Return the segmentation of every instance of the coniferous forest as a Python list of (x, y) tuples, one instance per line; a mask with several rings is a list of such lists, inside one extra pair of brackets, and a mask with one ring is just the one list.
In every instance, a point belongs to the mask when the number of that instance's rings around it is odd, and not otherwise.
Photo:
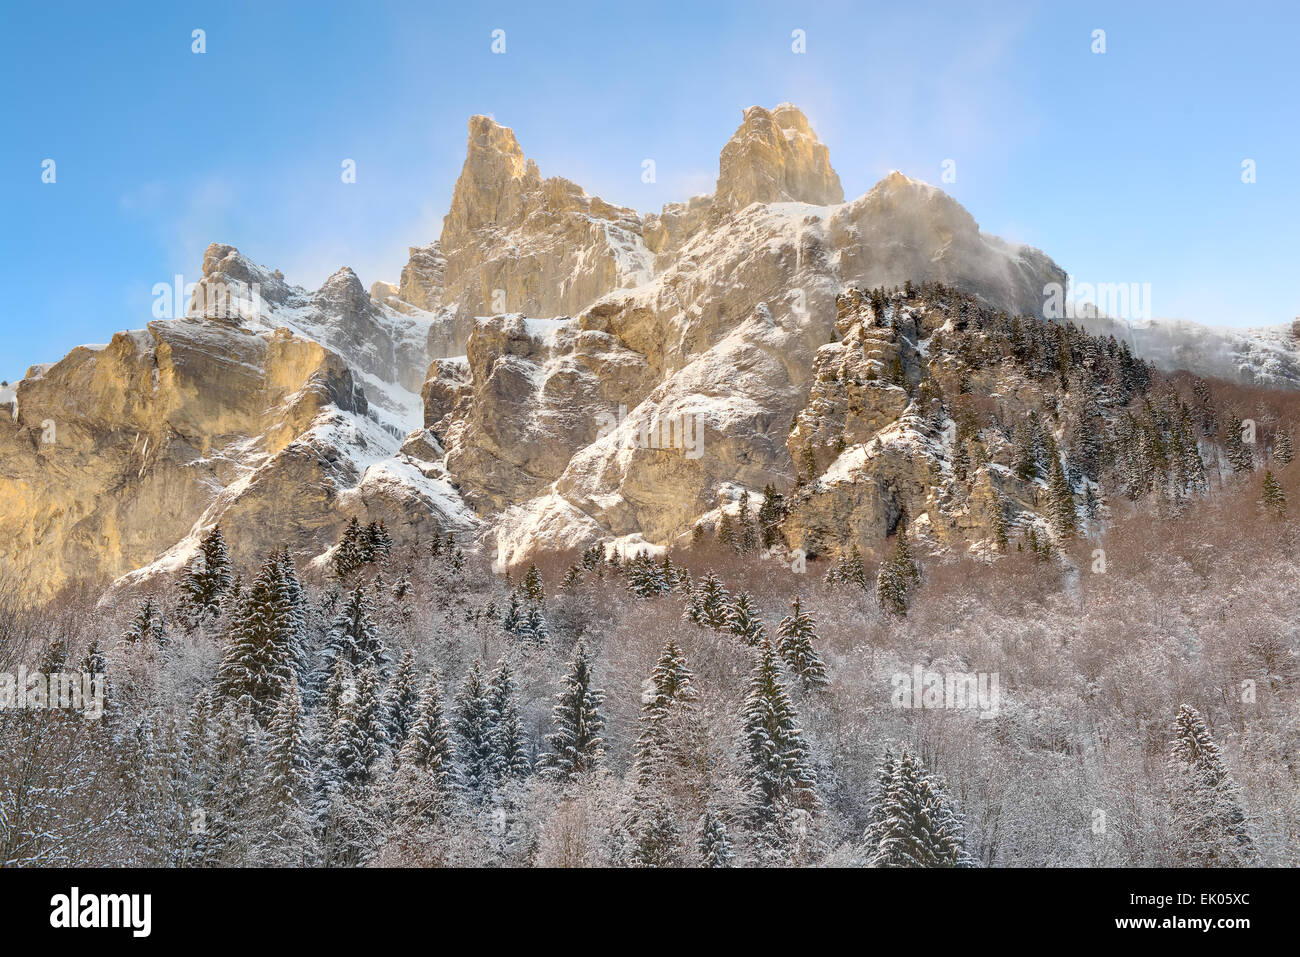
[[(302, 568), (287, 547), (241, 569), (218, 525), (182, 574), (101, 600), (88, 590), (34, 611), (7, 596), (0, 621), (0, 670), (106, 674), (102, 718), (56, 709), (0, 710), (0, 864), (187, 866), (880, 866), (889, 867), (1120, 866), (1296, 866), (1300, 861), (1300, 665), (1295, 654), (1296, 536), (1289, 503), (1299, 498), (1288, 429), (1296, 410), (1289, 396), (1147, 371), (1106, 415), (1083, 400), (1044, 414), (958, 421), (974, 469), (988, 442), (1010, 443), (1012, 464), (1065, 506), (1048, 510), (1051, 526), (998, 522), (992, 554), (925, 551), (899, 533), (872, 559), (855, 550), (824, 551), (793, 567), (777, 549), (787, 497), (772, 488), (666, 554), (624, 554), (597, 546), (502, 572), (474, 545), (446, 535), (396, 546), (383, 522), (351, 522), (326, 561)], [(926, 672), (995, 675), (995, 699), (976, 708), (947, 707), (898, 687)], [(1243, 413), (1262, 423), (1256, 442), (1241, 442)], [(1038, 376), (1060, 374), (1049, 358)]]

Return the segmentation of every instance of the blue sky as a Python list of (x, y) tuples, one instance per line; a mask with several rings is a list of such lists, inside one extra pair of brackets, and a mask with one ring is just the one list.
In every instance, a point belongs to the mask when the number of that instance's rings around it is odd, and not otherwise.
[[(1300, 16), (1294, 3), (705, 3), (275, 3), (39, 4), (2, 0), (3, 147), (0, 151), (0, 379), (150, 320), (154, 283), (197, 279), (205, 245), (221, 240), (313, 289), (340, 265), (352, 265), (364, 282), (397, 278), (409, 246), (437, 239), (464, 154), (467, 117), (486, 112), (512, 129), (544, 175), (566, 175), (592, 194), (645, 212), (713, 187), (719, 151), (749, 105), (793, 101), (807, 112), (851, 198), (894, 168), (949, 190), (988, 231), (1041, 247), (1081, 282), (1151, 282), (1153, 314), (1227, 325), (1277, 324), (1300, 314), (1300, 73), (1295, 48)], [(193, 29), (206, 31), (206, 54), (191, 53)], [(342, 160), (356, 161), (357, 183), (341, 182)], [(491, 53), (493, 29), (505, 30), (506, 54)], [(657, 182), (640, 180), (644, 158), (656, 160)], [(41, 183), (42, 161), (56, 161), (56, 183)], [(1257, 182), (1241, 182), (1242, 160), (1255, 160)], [(1106, 53), (1091, 52), (1095, 29), (1106, 30)], [(940, 183), (945, 159), (955, 161), (956, 182)], [(806, 54), (791, 52), (795, 29), (806, 34)]]

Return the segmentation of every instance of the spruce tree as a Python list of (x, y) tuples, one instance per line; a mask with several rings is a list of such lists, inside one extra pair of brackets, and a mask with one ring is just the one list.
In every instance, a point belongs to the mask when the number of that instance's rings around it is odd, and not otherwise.
[(1293, 440), (1290, 431), (1280, 431), (1276, 438), (1273, 447), (1273, 459), (1284, 469), (1294, 458)]
[(1285, 516), (1287, 505), (1285, 493), (1281, 485), (1271, 471), (1266, 469), (1262, 482), (1262, 493), (1261, 504), (1266, 512), (1277, 519)]
[(267, 734), (268, 746), (257, 791), (263, 803), (270, 843), (268, 853), (271, 863), (302, 864), (306, 862), (311, 832), (306, 804), (311, 788), (312, 762), (306, 735), (302, 702), (296, 677), (291, 676), (288, 687), (282, 696), (270, 723)]
[(1067, 479), (1059, 456), (1053, 456), (1050, 465), (1050, 474), (1048, 488), (1050, 517), (1053, 531), (1059, 539), (1065, 539), (1073, 534), (1077, 524), (1076, 509), (1073, 491)]
[(799, 680), (805, 692), (826, 687), (829, 683), (824, 664), (814, 647), (814, 642), (818, 640), (815, 630), (815, 623), (811, 616), (802, 610), (799, 597), (795, 597), (791, 603), (791, 614), (780, 622), (777, 633), (777, 650), (791, 674)]
[(142, 603), (139, 611), (131, 623), (123, 637), (125, 643), (133, 645), (140, 643), (161, 648), (165, 647), (171, 642), (167, 635), (165, 622), (161, 613), (154, 604), (151, 598), (146, 597)]
[(878, 785), (870, 820), (865, 835), (867, 858), (873, 867), (952, 867), (970, 864), (964, 848), (964, 824), (941, 783), (932, 776), (904, 746), (898, 755), (887, 754), (878, 772)]
[(910, 554), (905, 531), (900, 525), (893, 555), (881, 563), (878, 573), (876, 595), (881, 608), (888, 613), (901, 617), (906, 615), (914, 592), (919, 583), (920, 575), (919, 567)]
[(334, 620), (321, 653), (322, 663), (318, 672), (326, 674), (333, 670), (336, 661), (345, 660), (357, 671), (370, 666), (379, 674), (388, 666), (388, 654), (374, 621), (373, 603), (366, 589), (358, 584), (344, 601)]
[(764, 626), (753, 605), (753, 601), (748, 594), (742, 592), (733, 600), (728, 616), (728, 628), (732, 634), (738, 637), (747, 645), (756, 645), (765, 634)]
[(453, 765), (451, 733), (443, 712), (439, 676), (435, 668), (426, 680), (415, 722), (398, 756), (393, 791), (399, 825), (417, 827), (438, 818), (445, 808), (452, 781)]
[(545, 778), (563, 783), (571, 782), (595, 769), (603, 752), (602, 732), (604, 723), (599, 710), (605, 694), (594, 687), (591, 657), (581, 640), (576, 647), (573, 660), (562, 690), (558, 693), (553, 711), (554, 731), (548, 737), (549, 751), (540, 757), (538, 763), (539, 773)]
[(503, 658), (492, 677), (488, 691), (488, 702), (495, 735), (496, 765), (498, 776), (502, 781), (522, 778), (528, 775), (531, 769), (519, 716), (517, 694), (514, 679), (507, 662)]
[(452, 726), (455, 743), (455, 784), (471, 801), (481, 802), (493, 791), (501, 773), (498, 754), (496, 731), (489, 693), (489, 687), (480, 661), (475, 660), (455, 696)]
[(1196, 866), (1231, 866), (1251, 863), (1256, 851), (1241, 805), (1237, 786), (1223, 762), (1218, 748), (1198, 711), (1187, 705), (1182, 705), (1174, 722), (1170, 753), (1171, 776), (1174, 790), (1174, 825), (1178, 840), (1177, 851), (1185, 864)]
[(744, 786), (748, 795), (751, 819), (758, 827), (770, 824), (793, 808), (815, 808), (814, 777), (798, 723), (798, 716), (786, 690), (776, 655), (768, 638), (759, 641), (756, 662), (743, 712), (744, 746)]
[(710, 573), (694, 590), (683, 617), (701, 626), (721, 631), (730, 627), (729, 594), (716, 575)]
[(223, 598), (231, 587), (231, 569), (227, 546), (218, 524), (202, 539), (199, 552), (191, 562), (180, 583), (183, 605), (191, 623), (197, 625), (205, 619), (220, 616)]
[(725, 824), (722, 819), (707, 809), (699, 821), (697, 847), (703, 868), (725, 868), (730, 867), (735, 856)]
[(248, 697), (254, 715), (260, 722), (269, 715), (295, 671), (296, 653), (296, 623), (278, 559), (273, 557), (264, 563), (260, 573), (245, 593), (239, 613), (232, 618), (229, 629), (228, 647), (218, 671), (217, 694), (223, 701), (232, 702)]
[(542, 578), (535, 564), (531, 564), (522, 582), (520, 588), (526, 598), (530, 601), (537, 603), (543, 602), (545, 598), (544, 586)]
[(420, 702), (420, 692), (418, 687), (413, 650), (409, 649), (404, 652), (385, 693), (383, 710), (388, 747), (397, 753), (402, 748), (410, 731), (416, 720)]

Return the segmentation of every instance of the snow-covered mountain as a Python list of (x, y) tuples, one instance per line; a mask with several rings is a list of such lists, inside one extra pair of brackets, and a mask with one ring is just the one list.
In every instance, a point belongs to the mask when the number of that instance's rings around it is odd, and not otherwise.
[[(960, 290), (975, 308), (1032, 316), (1041, 314), (1046, 284), (1065, 282), (1065, 272), (1042, 252), (983, 233), (969, 213), (944, 192), (895, 172), (847, 203), (826, 150), (799, 109), (785, 103), (772, 110), (752, 106), (721, 153), (716, 191), (647, 215), (593, 198), (567, 179), (544, 178), (508, 129), (483, 116), (470, 119), (467, 155), (439, 240), (414, 247), (398, 281), (365, 288), (346, 266), (314, 292), (299, 288), (227, 245), (211, 245), (187, 316), (119, 334), (105, 347), (80, 347), (0, 394), (10, 414), (0, 418), (0, 557), (38, 601), (77, 581), (134, 580), (179, 568), (205, 531), (221, 522), (246, 565), (286, 541), (306, 561), (323, 559), (349, 519), (384, 520), (398, 542), (451, 532), (484, 542), (507, 565), (540, 550), (607, 542), (663, 546), (729, 509), (743, 490), (793, 486), (808, 448), (822, 471), (834, 468), (813, 439), (818, 377), (829, 367), (821, 349), (845, 336), (913, 365), (929, 346), (898, 326), (882, 339), (877, 316), (844, 320), (867, 289), (912, 285)], [(1161, 322), (1132, 328), (1094, 317), (1083, 325), (1127, 341), (1161, 365), (1276, 384), (1300, 384), (1300, 369), (1288, 332), (1241, 333)], [(879, 436), (911, 442), (898, 395), (876, 390)], [(943, 327), (956, 300), (931, 298), (908, 315), (917, 337)], [(863, 536), (900, 506), (892, 499), (868, 516), (850, 508)], [(876, 362), (840, 357), (833, 364), (874, 376)], [(875, 495), (879, 474), (866, 477), (849, 497)], [(948, 515), (953, 529), (983, 526)]]

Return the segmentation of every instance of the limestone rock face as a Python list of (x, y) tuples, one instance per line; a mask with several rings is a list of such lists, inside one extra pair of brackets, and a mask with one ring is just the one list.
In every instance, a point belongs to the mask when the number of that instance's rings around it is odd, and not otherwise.
[[(455, 306), (463, 326), (472, 317), (518, 311), (532, 316), (549, 317), (574, 314), (608, 291), (642, 284), (651, 277), (653, 257), (642, 240), (640, 219), (634, 211), (588, 197), (578, 185), (558, 177), (543, 179), (535, 163), (526, 159), (512, 131), (482, 115), (470, 119), (467, 157), (455, 188), (439, 245), (442, 264), (441, 303)], [(403, 290), (417, 288), (416, 274), (437, 274), (426, 248), (414, 251), (404, 275)]]
[[(397, 541), (442, 531), (473, 532), (507, 565), (549, 548), (673, 543), (770, 483), (787, 496), (787, 544), (816, 552), (876, 548), (905, 515), (940, 547), (984, 547), (1000, 522), (1041, 522), (1040, 488), (1012, 473), (1010, 445), (998, 427), (982, 429), (979, 461), (964, 466), (924, 390), (941, 385), (946, 395), (994, 396), (1011, 413), (1052, 418), (1054, 398), (1012, 368), (974, 366), (958, 382), (948, 341), (971, 316), (1038, 315), (1047, 283), (1065, 283), (1065, 273), (1041, 252), (988, 236), (959, 204), (939, 190), (896, 173), (847, 203), (825, 148), (797, 108), (751, 108), (720, 156), (717, 190), (644, 216), (592, 197), (567, 179), (543, 177), (508, 129), (483, 116), (470, 119), (467, 154), (439, 240), (412, 248), (399, 280), (365, 287), (346, 266), (312, 292), (220, 243), (209, 247), (188, 317), (117, 335), (107, 347), (82, 347), (0, 394), (0, 562), (24, 576), (39, 599), (76, 580), (138, 579), (179, 569), (206, 530), (220, 520), (242, 565), (285, 542), (308, 560), (324, 555), (350, 517), (384, 518)], [(875, 289), (910, 289), (884, 305)]]
[(376, 415), (397, 435), (404, 435), (420, 423), (419, 395), (432, 357), (429, 344), (431, 330), (443, 324), (435, 315), (407, 307), (401, 310), (374, 300), (351, 269), (344, 266), (313, 293), (287, 283), (279, 273), (254, 263), (232, 246), (213, 243), (205, 253), (202, 278), (195, 288), (188, 313), (254, 332), (270, 332), (282, 327), (337, 352), (365, 385)]
[(737, 211), (753, 203), (801, 202), (821, 206), (843, 203), (843, 193), (839, 178), (831, 166), (827, 147), (819, 141), (803, 113), (787, 102), (769, 111), (757, 105), (744, 111), (742, 124), (722, 150), (714, 206), (720, 211)]
[[(311, 557), (332, 543), (348, 511), (357, 512), (366, 496), (382, 512), (377, 477), (364, 473), (368, 457), (390, 455), (397, 442), (367, 416), (367, 400), (340, 355), (282, 328), (266, 335), (208, 319), (152, 322), (146, 330), (117, 334), (106, 347), (76, 349), (60, 362), (17, 383), (15, 415), (0, 417), (0, 561), (24, 586), (26, 598), (38, 603), (77, 581), (104, 582), (173, 554), (178, 569), (197, 540), (197, 533), (221, 521), (231, 532), (232, 547), (239, 562), (250, 565), (284, 542)], [(411, 528), (412, 516), (401, 514), (393, 528)]]

